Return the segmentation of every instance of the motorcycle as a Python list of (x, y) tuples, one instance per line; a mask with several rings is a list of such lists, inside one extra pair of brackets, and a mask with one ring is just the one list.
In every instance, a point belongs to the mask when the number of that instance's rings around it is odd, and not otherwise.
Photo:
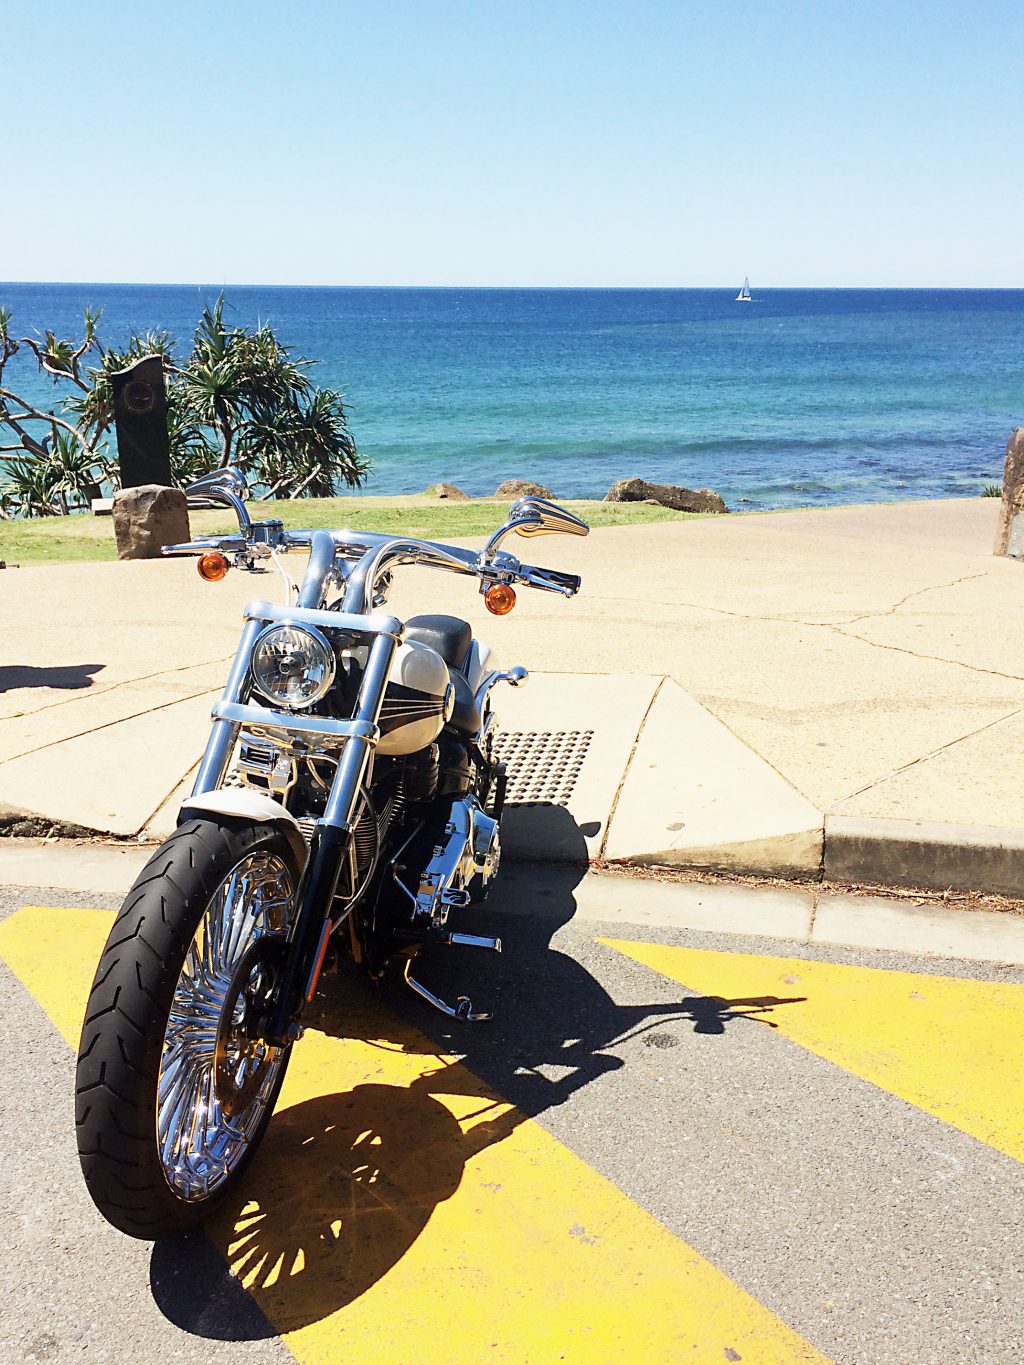
[[(524, 685), (526, 668), (502, 669), (466, 621), (447, 614), (414, 616), (404, 622), (382, 612), (396, 567), (419, 564), (477, 578), (486, 607), (499, 617), (514, 608), (518, 584), (571, 597), (580, 589), (579, 576), (523, 564), (501, 546), (510, 535), (588, 534), (587, 523), (547, 499), (521, 497), (481, 551), (373, 532), (286, 530), (280, 521), (251, 521), (244, 477), (228, 467), (186, 488), (190, 507), (232, 507), (239, 530), (167, 547), (166, 554), (196, 554), (200, 577), (216, 582), (232, 567), (256, 573), (276, 566), (290, 586), (287, 605), (251, 601), (191, 796), (181, 805), (176, 830), (148, 861), (123, 902), (100, 958), (85, 1015), (77, 1066), (76, 1119), (80, 1159), (88, 1190), (101, 1213), (119, 1230), (145, 1240), (185, 1232), (202, 1224), (236, 1185), (260, 1145), (325, 966), (349, 959), (375, 980), (397, 967), (411, 989), (445, 1015), (468, 1023), (488, 1018), (466, 995), (449, 1004), (411, 975), (414, 959), (437, 944), (501, 951), (501, 940), (458, 930), (450, 923), (487, 896), (498, 870), (506, 772), (496, 750), (492, 693), (499, 684)], [(291, 581), (278, 557), (292, 550), (309, 554), (301, 586)]]

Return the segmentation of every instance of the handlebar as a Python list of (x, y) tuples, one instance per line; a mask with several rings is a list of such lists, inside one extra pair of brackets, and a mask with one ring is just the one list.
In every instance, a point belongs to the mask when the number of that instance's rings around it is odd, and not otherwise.
[(234, 507), (240, 525), (237, 533), (199, 537), (187, 543), (166, 546), (163, 554), (202, 554), (211, 551), (233, 556), (236, 566), (253, 570), (276, 553), (308, 549), (310, 558), (296, 606), (318, 608), (331, 582), (343, 587), (345, 610), (357, 613), (371, 610), (383, 597), (382, 585), (390, 578), (390, 568), (399, 564), (418, 564), (479, 577), (482, 592), (495, 582), (517, 583), (570, 597), (580, 590), (580, 576), (524, 564), (498, 546), (512, 532), (528, 536), (560, 532), (587, 535), (589, 527), (571, 512), (538, 498), (523, 498), (513, 505), (505, 525), (489, 539), (482, 552), (408, 537), (350, 530), (285, 529), (280, 521), (251, 522), (244, 505), (244, 481), (231, 479), (224, 488), (211, 476), (186, 493), (194, 507), (220, 501)]

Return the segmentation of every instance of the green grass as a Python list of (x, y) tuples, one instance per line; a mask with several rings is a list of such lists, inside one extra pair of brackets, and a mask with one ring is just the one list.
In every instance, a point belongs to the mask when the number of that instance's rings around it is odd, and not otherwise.
[[(407, 498), (353, 497), (273, 503), (255, 503), (248, 506), (253, 520), (277, 518), (288, 527), (371, 530), (443, 541), (465, 536), (486, 535), (500, 525), (509, 504), (494, 500), (447, 504), (421, 495)], [(0, 560), (21, 564), (116, 560), (112, 518), (82, 514), (66, 517), (0, 521)], [(644, 504), (579, 501), (563, 503), (595, 528), (690, 519), (692, 515)], [(231, 510), (192, 512), (190, 522), (193, 536), (235, 530)]]

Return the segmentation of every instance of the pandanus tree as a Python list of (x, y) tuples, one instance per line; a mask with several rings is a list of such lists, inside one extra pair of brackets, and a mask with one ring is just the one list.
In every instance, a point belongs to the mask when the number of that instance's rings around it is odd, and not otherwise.
[[(102, 444), (102, 433), (92, 421), (80, 420), (75, 406), (90, 389), (89, 377), (83, 375), (84, 358), (98, 347), (95, 330), (99, 315), (86, 309), (82, 340), (76, 344), (47, 331), (40, 338), (14, 338), (10, 309), (0, 307), (0, 459), (5, 464), (0, 510), (5, 516), (16, 510), (27, 516), (61, 514), (97, 495), (112, 473), (109, 453)], [(5, 385), (6, 366), (22, 346), (32, 354), (38, 367), (58, 385), (63, 383), (73, 391), (62, 399), (59, 410), (44, 410)]]
[[(86, 310), (81, 341), (66, 340), (49, 331), (36, 338), (14, 336), (10, 311), (0, 308), (0, 439), (0, 461), (0, 515), (55, 515), (88, 505), (89, 499), (116, 486), (117, 470), (111, 443), (114, 421), (112, 374), (145, 355), (161, 355), (164, 365), (172, 475), (181, 485), (214, 468), (232, 463), (243, 470), (260, 497), (330, 496), (340, 485), (359, 486), (369, 467), (356, 448), (343, 399), (334, 389), (316, 387), (308, 375), (312, 362), (293, 355), (266, 323), (250, 329), (225, 322), (223, 296), (203, 310), (188, 354), (179, 361), (172, 338), (160, 331), (132, 335), (123, 348), (103, 346), (97, 334), (100, 313)], [(22, 347), (61, 392), (57, 404), (47, 410), (5, 386), (4, 369)]]

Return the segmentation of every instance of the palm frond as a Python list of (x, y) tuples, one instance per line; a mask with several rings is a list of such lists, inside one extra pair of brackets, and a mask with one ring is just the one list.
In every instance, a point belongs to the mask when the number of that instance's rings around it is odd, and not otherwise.
[(6, 461), (3, 491), (5, 499), (22, 517), (34, 517), (60, 515), (63, 510), (60, 503), (58, 484), (59, 474), (56, 468), (49, 460), (26, 456), (13, 456)]

